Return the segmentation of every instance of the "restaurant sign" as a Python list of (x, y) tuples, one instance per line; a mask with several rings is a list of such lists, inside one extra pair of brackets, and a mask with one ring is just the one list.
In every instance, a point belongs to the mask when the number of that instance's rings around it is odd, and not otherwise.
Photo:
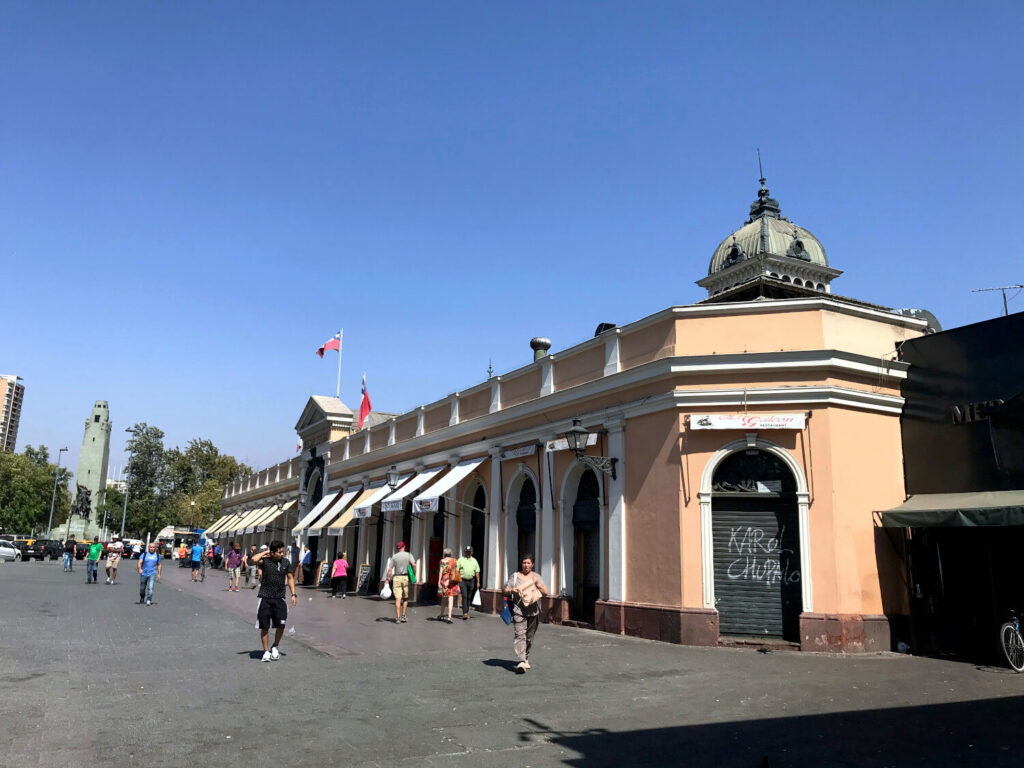
[(803, 413), (782, 414), (694, 414), (689, 417), (690, 428), (697, 430), (762, 430), (781, 429), (804, 430), (807, 416)]

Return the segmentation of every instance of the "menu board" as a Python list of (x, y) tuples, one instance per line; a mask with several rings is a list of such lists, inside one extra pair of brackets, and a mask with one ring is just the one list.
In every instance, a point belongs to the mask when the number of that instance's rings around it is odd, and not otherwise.
[(371, 566), (369, 563), (365, 563), (360, 566), (358, 574), (356, 590), (358, 594), (369, 594), (370, 585), (369, 585)]

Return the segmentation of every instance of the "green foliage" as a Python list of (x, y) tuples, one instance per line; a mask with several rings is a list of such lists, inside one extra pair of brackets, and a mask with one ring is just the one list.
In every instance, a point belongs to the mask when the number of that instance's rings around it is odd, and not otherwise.
[(55, 471), (58, 472), (53, 524), (54, 529), (66, 520), (71, 504), (69, 485), (71, 473), (68, 469), (49, 463), (49, 452), (45, 446), (37, 447), (27, 446), (22, 454), (0, 452), (0, 528), (10, 533), (32, 533), (45, 534), (49, 518), (51, 500), (53, 496)]
[[(143, 536), (147, 530), (155, 533), (166, 525), (205, 527), (219, 516), (221, 496), (225, 485), (252, 474), (251, 468), (220, 452), (209, 439), (194, 439), (184, 448), (165, 449), (163, 443), (164, 432), (155, 427), (140, 422), (130, 430), (133, 435), (128, 444), (131, 456), (128, 466), (128, 508), (125, 531), (126, 535)], [(114, 497), (124, 503), (120, 493), (112, 496), (108, 491), (108, 501)]]

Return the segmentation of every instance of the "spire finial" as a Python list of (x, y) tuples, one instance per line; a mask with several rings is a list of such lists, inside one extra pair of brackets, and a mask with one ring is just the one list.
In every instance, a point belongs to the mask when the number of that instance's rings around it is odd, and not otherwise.
[(762, 188), (765, 188), (766, 179), (763, 172), (762, 161), (760, 151), (758, 147), (757, 152), (759, 168), (760, 182)]
[(492, 359), (489, 359), (489, 363), (487, 371), (488, 377), (488, 378), (492, 378), (493, 376), (493, 372)]

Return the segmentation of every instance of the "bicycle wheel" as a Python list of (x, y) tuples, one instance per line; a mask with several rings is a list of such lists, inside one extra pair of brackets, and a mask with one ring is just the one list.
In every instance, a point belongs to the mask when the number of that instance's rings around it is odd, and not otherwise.
[(1015, 622), (1006, 622), (1001, 626), (1000, 635), (1001, 645), (1005, 656), (1010, 666), (1018, 673), (1024, 671), (1024, 642)]

